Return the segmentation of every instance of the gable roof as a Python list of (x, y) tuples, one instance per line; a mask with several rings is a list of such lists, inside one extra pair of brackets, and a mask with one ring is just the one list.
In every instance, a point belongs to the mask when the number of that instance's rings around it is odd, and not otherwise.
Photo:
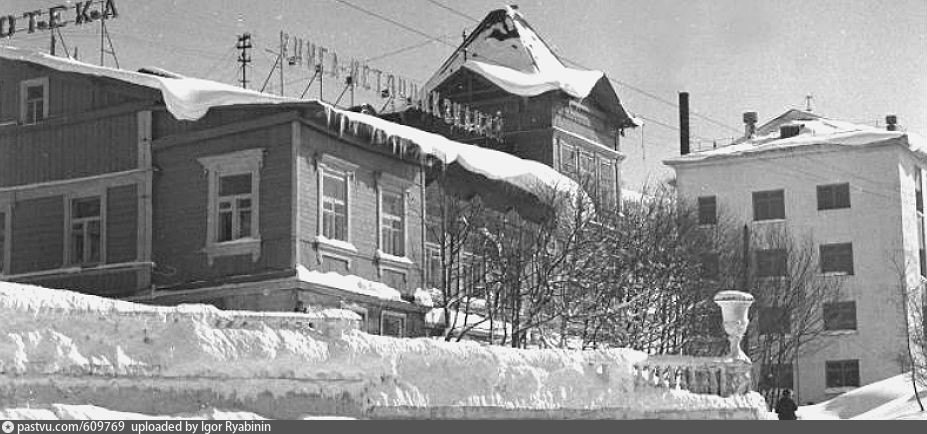
[(476, 28), (443, 64), (424, 86), (425, 90), (434, 90), (458, 71), (467, 70), (479, 75), (510, 94), (526, 97), (532, 97), (551, 91), (559, 91), (577, 99), (593, 98), (608, 113), (614, 116), (613, 120), (620, 128), (637, 126), (638, 122), (625, 111), (612, 84), (602, 71), (579, 69), (567, 67), (531, 27), (519, 11), (509, 8), (491, 11)]
[[(780, 151), (829, 148), (840, 149), (848, 149), (894, 143), (907, 149), (923, 158), (927, 158), (927, 144), (921, 136), (903, 131), (894, 131), (827, 118), (817, 114), (796, 109), (791, 109), (758, 127), (754, 136), (737, 139), (730, 145), (707, 151), (688, 154), (667, 159), (664, 163), (671, 166), (689, 163), (728, 159)], [(781, 130), (782, 126), (792, 126), (798, 129), (798, 134), (790, 137), (781, 138)]]

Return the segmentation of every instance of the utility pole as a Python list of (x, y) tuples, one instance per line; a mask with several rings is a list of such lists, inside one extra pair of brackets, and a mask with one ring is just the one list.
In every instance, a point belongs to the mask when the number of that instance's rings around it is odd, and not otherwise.
[(280, 33), (280, 44), (279, 48), (280, 58), (279, 81), (280, 89), (280, 95), (283, 96), (285, 95), (284, 86), (284, 64), (283, 62), (286, 57), (286, 46), (288, 38), (282, 30)]
[(252, 47), (251, 38), (251, 34), (246, 32), (238, 36), (236, 47), (241, 52), (237, 60), (241, 65), (240, 68), (240, 80), (241, 87), (247, 89), (248, 82), (247, 77), (247, 66), (252, 60), (249, 51)]

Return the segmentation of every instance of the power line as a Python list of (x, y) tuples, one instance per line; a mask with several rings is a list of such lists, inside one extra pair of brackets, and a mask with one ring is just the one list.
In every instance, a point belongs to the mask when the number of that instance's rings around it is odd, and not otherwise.
[[(678, 109), (678, 104), (674, 102), (661, 97), (653, 93), (632, 85), (626, 82), (609, 77), (606, 77), (612, 82), (619, 85), (624, 86), (643, 95), (670, 106)], [(449, 11), (457, 15), (468, 19), (475, 22), (479, 22), (480, 20), (458, 10), (434, 0), (425, 0), (430, 3)], [(689, 110), (691, 115), (736, 132), (740, 132), (740, 129), (731, 126), (720, 121), (718, 121), (694, 111)], [(592, 69), (564, 56), (557, 56), (576, 66), (586, 69)]]
[(405, 30), (442, 43), (449, 46), (456, 48), (456, 45), (452, 44), (432, 35), (406, 25), (377, 13), (356, 5), (346, 0), (333, 0), (339, 3), (343, 4), (354, 9), (375, 17), (381, 20), (392, 24)]

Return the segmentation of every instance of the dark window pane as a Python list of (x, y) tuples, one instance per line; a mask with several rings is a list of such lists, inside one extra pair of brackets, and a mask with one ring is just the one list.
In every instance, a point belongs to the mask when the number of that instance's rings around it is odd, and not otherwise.
[(850, 199), (849, 186), (848, 182), (843, 184), (839, 184), (819, 186), (817, 188), (818, 210), (849, 208), (850, 206)]
[(405, 320), (403, 316), (383, 314), (381, 323), (382, 325), (381, 335), (387, 336), (404, 337), (404, 327)]
[(227, 176), (220, 177), (219, 195), (222, 196), (238, 195), (243, 194), (250, 194), (252, 185), (251, 174), (243, 174), (239, 175)]
[(233, 216), (232, 212), (220, 212), (219, 217), (217, 239), (218, 242), (229, 241), (233, 239)]
[(27, 86), (27, 99), (31, 100), (40, 99), (44, 98), (44, 86)]
[(716, 197), (714, 196), (698, 197), (698, 216), (699, 224), (717, 224), (717, 214)]
[(825, 303), (823, 306), (824, 330), (857, 330), (856, 309), (855, 302), (847, 302)]
[(776, 190), (772, 191), (753, 192), (754, 221), (777, 219), (785, 219), (784, 204), (784, 190)]
[(860, 383), (859, 378), (859, 365), (858, 360), (844, 360), (840, 361), (827, 361), (825, 366), (826, 372), (826, 387), (832, 388), (843, 387), (858, 387)]
[(778, 277), (787, 276), (788, 272), (787, 259), (787, 253), (785, 249), (769, 249), (756, 251), (756, 273), (757, 277)]
[(829, 273), (833, 272), (838, 273), (854, 274), (852, 244), (850, 243), (844, 243), (840, 244), (820, 245), (821, 267), (822, 273)]
[(72, 201), (72, 218), (77, 219), (91, 217), (99, 217), (101, 212), (101, 202), (99, 197), (88, 198), (76, 199)]

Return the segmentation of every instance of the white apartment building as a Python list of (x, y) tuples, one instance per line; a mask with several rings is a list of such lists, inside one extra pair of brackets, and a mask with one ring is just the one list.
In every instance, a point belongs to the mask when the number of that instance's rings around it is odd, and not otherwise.
[[(791, 384), (779, 385), (795, 389), (800, 404), (825, 400), (845, 391), (898, 374), (909, 368), (904, 360), (907, 351), (905, 327), (922, 326), (905, 317), (900, 287), (904, 278), (917, 293), (915, 309), (922, 310), (925, 303), (921, 283), (926, 273), (923, 197), (927, 151), (922, 139), (900, 130), (891, 115), (886, 130), (843, 122), (798, 110), (790, 110), (756, 129), (756, 113), (745, 113), (746, 135), (729, 146), (675, 157), (663, 162), (675, 169), (679, 197), (699, 206), (701, 223), (711, 224), (722, 214), (747, 227), (751, 233), (786, 228), (789, 234), (812, 240), (819, 263), (818, 271), (829, 279), (842, 279), (840, 300), (826, 301), (821, 308), (825, 331), (814, 351), (800, 354), (791, 366)], [(768, 272), (776, 256), (755, 248), (750, 252), (750, 266), (758, 273)]]

